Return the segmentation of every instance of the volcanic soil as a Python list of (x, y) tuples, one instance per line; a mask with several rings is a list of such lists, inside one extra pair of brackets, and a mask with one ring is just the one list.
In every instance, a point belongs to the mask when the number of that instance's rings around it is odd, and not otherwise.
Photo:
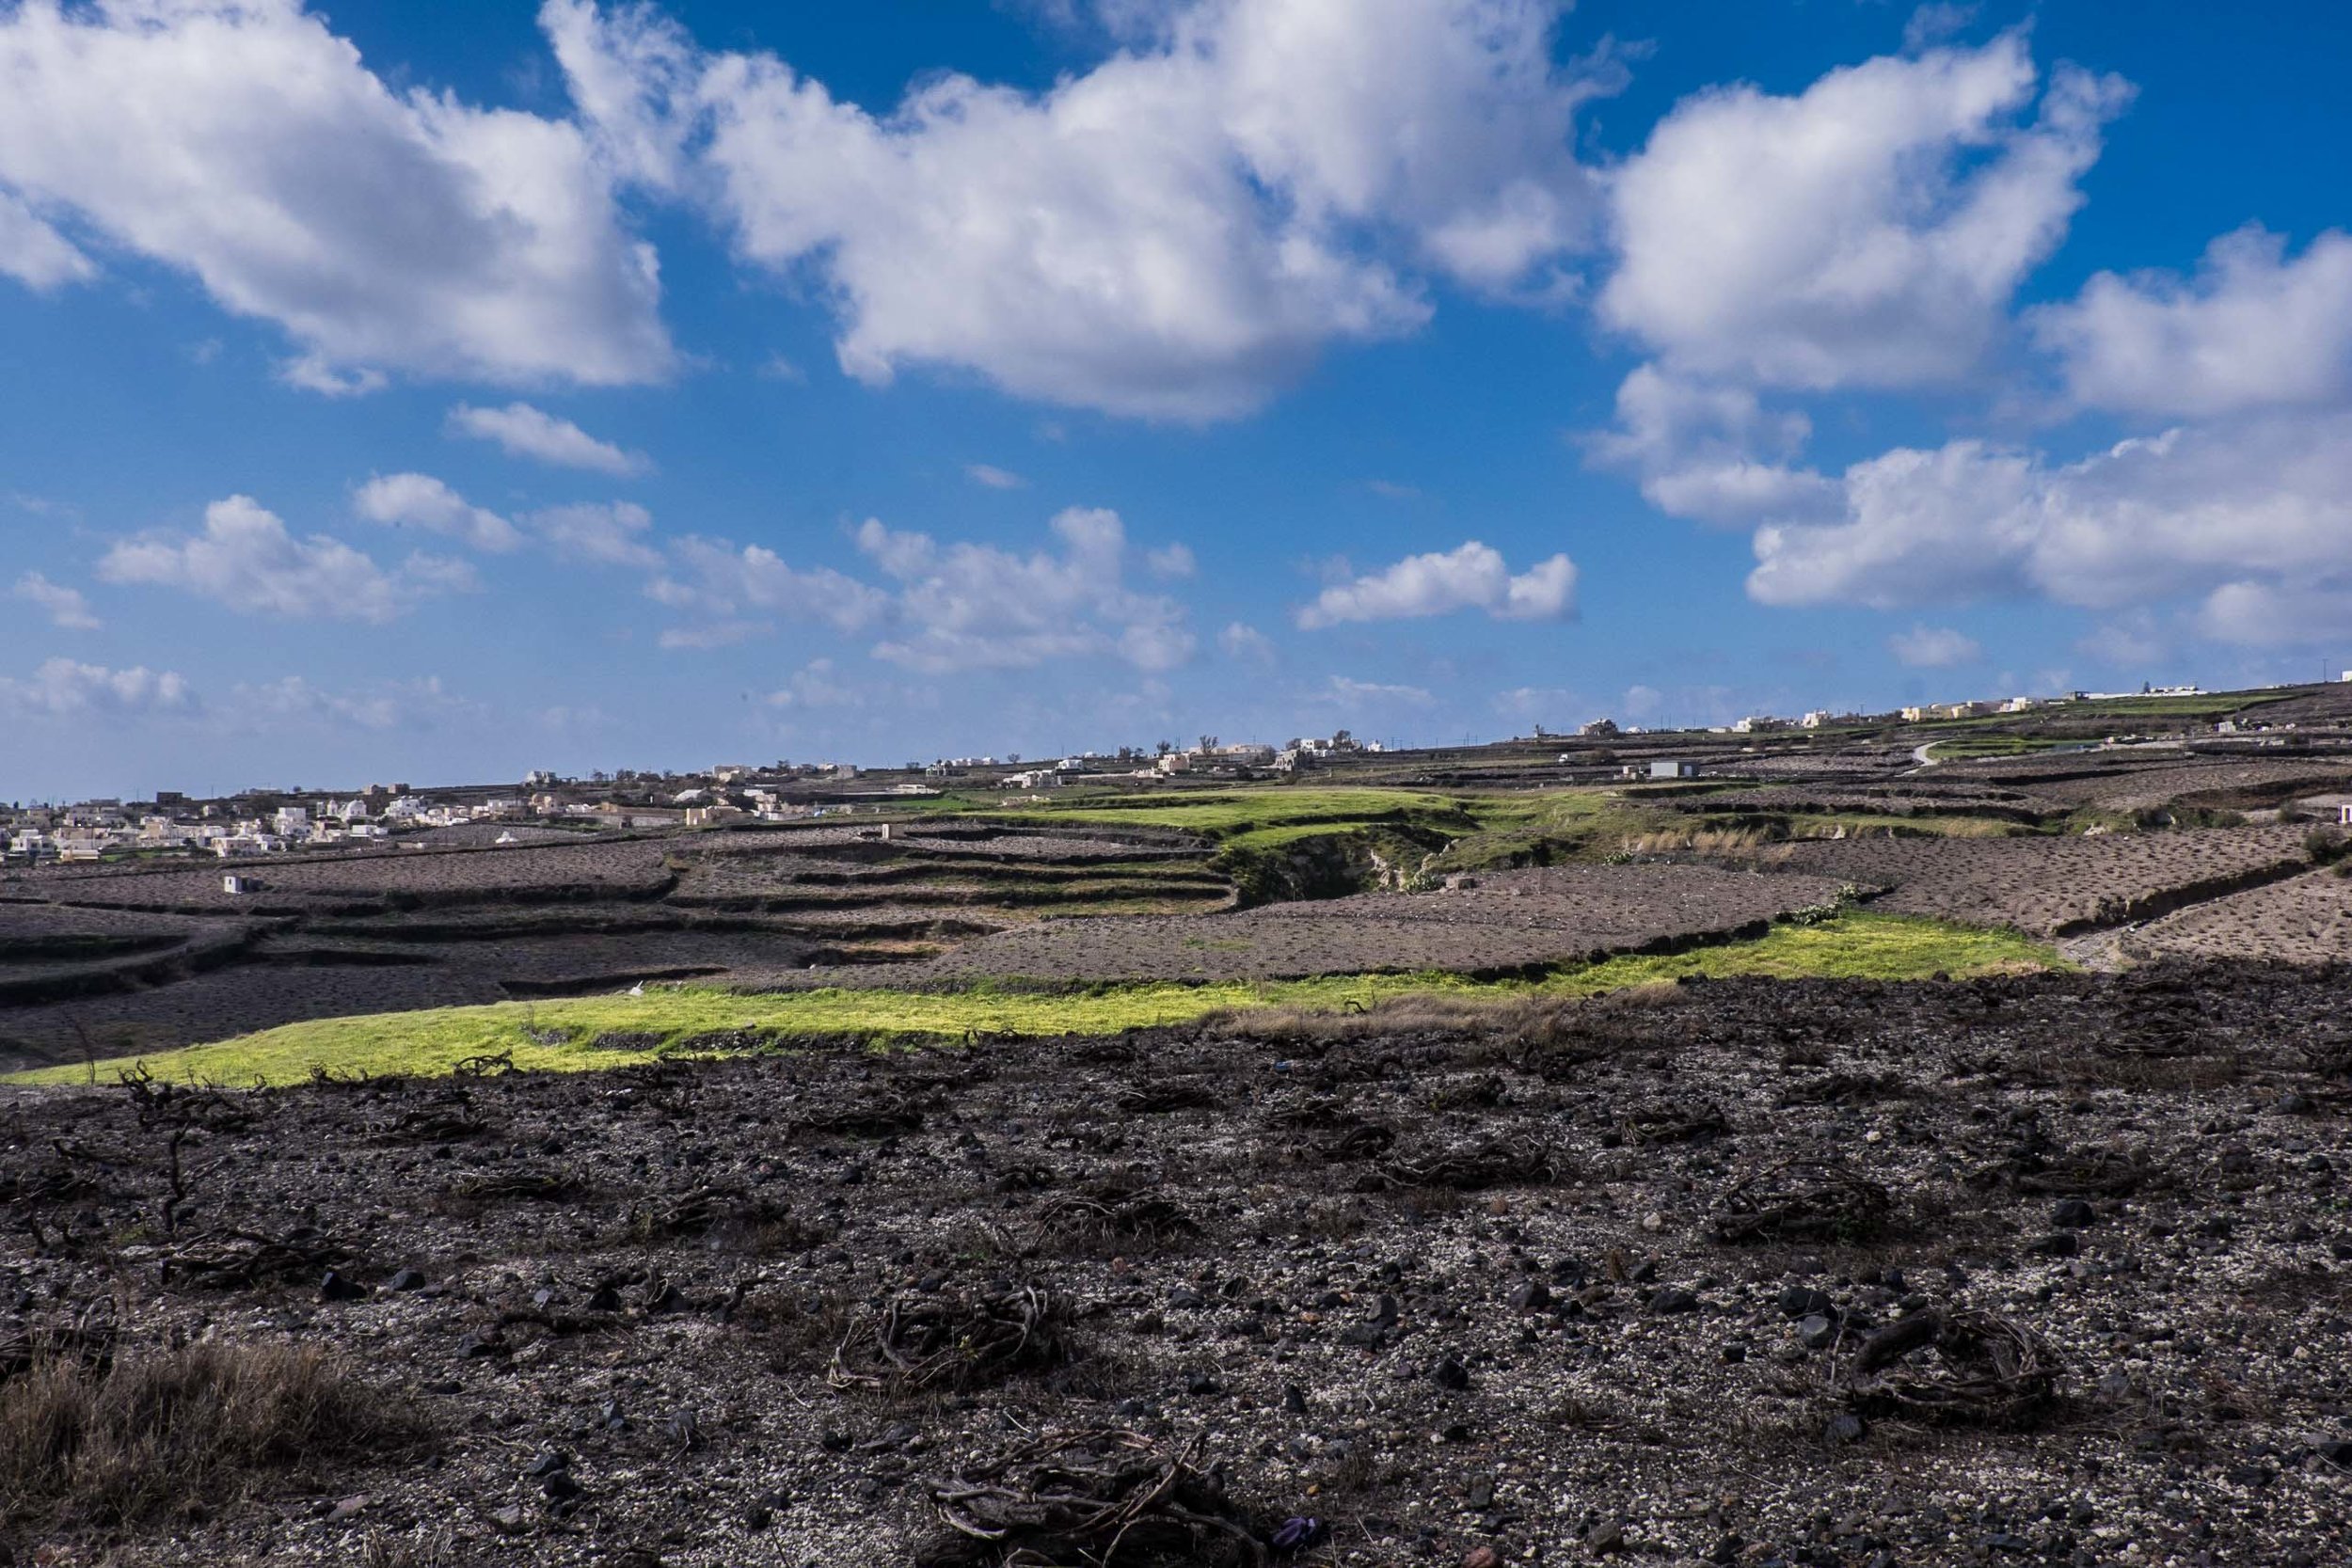
[[(7, 1560), (63, 1563), (1069, 1563), (1435, 1562), (2326, 1564), (2352, 1551), (2351, 971), (2160, 964), (2122, 975), (2047, 975), (1903, 986), (1740, 980), (1490, 1013), (1428, 1004), (1337, 1019), (1249, 1018), (1177, 1032), (884, 1055), (847, 1048), (587, 1073), (340, 1084), (249, 1094), (109, 1084), (8, 1100), (0, 1265), (13, 1299), (0, 1357)], [(56, 1402), (188, 1354), (216, 1346), (204, 1375), (233, 1395), (245, 1357), (315, 1351), (341, 1425), (254, 1451), (186, 1494), (77, 1489), (24, 1430), (33, 1381)]]

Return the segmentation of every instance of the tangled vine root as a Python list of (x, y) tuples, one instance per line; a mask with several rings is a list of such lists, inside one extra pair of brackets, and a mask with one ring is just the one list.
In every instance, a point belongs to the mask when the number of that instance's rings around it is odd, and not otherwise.
[(1545, 1184), (1565, 1178), (1566, 1172), (1552, 1148), (1530, 1137), (1504, 1137), (1403, 1156), (1390, 1161), (1383, 1173), (1397, 1185), (1476, 1191), (1499, 1186)]
[[(1863, 1415), (1909, 1418), (1947, 1425), (2015, 1426), (2026, 1424), (2054, 1400), (2060, 1364), (2045, 1340), (2014, 1322), (1978, 1310), (1930, 1310), (1898, 1322), (1865, 1340), (1842, 1374), (1848, 1402)], [(1923, 1364), (1917, 1356), (1931, 1350), (1933, 1359)]]
[(1638, 1147), (1709, 1140), (1725, 1135), (1730, 1130), (1729, 1119), (1719, 1105), (1708, 1103), (1690, 1105), (1667, 1104), (1641, 1108), (1627, 1114), (1620, 1129), (1626, 1141)]
[(855, 1102), (813, 1114), (799, 1122), (802, 1131), (814, 1134), (879, 1139), (922, 1130), (926, 1117), (921, 1103), (910, 1097), (878, 1092)]
[(738, 1187), (721, 1184), (703, 1185), (657, 1206), (634, 1212), (631, 1222), (637, 1233), (649, 1239), (705, 1236), (731, 1228), (739, 1231), (769, 1227), (793, 1240), (814, 1240), (813, 1235), (798, 1226), (787, 1207)]
[(455, 1143), (484, 1136), (494, 1131), (493, 1125), (460, 1103), (405, 1112), (389, 1122), (369, 1129), (363, 1137), (368, 1144), (386, 1147), (392, 1146)]
[(1052, 1368), (1070, 1358), (1064, 1331), (1072, 1314), (1061, 1300), (1028, 1285), (975, 1296), (946, 1294), (898, 1296), (878, 1312), (856, 1320), (836, 1348), (828, 1381), (836, 1388), (889, 1388), (898, 1391), (943, 1389), (963, 1391), (993, 1384), (1019, 1372)]
[(1334, 1163), (1370, 1160), (1387, 1153), (1395, 1142), (1396, 1134), (1392, 1129), (1383, 1124), (1368, 1121), (1359, 1121), (1325, 1139), (1315, 1147), (1324, 1160)]
[(1256, 1568), (1269, 1560), (1264, 1537), (1252, 1519), (1227, 1497), (1220, 1466), (1202, 1467), (1200, 1439), (1170, 1450), (1134, 1432), (1100, 1429), (1048, 1435), (929, 1484), (930, 1497), (947, 1533), (916, 1552), (916, 1568), (1076, 1568), (1116, 1560), (1125, 1568)]
[(1066, 1249), (1122, 1245), (1156, 1246), (1199, 1236), (1200, 1224), (1177, 1204), (1159, 1196), (1140, 1180), (1115, 1177), (1082, 1191), (1052, 1195), (1037, 1211), (1030, 1250), (1057, 1246)]
[(1198, 1079), (1181, 1079), (1136, 1086), (1119, 1096), (1116, 1102), (1120, 1109), (1130, 1114), (1158, 1114), (1188, 1109), (1215, 1108), (1218, 1103), (1216, 1093), (1208, 1084)]
[(2022, 1194), (2090, 1196), (2124, 1196), (2153, 1183), (2157, 1174), (2145, 1156), (2136, 1150), (2092, 1149), (2050, 1159), (2028, 1159), (2013, 1164), (2009, 1174), (2011, 1184)]
[(189, 1242), (167, 1253), (162, 1263), (162, 1277), (166, 1286), (215, 1291), (252, 1290), (267, 1284), (305, 1281), (315, 1283), (326, 1272), (349, 1265), (352, 1253), (314, 1228), (301, 1227), (279, 1237), (240, 1230), (229, 1230)]
[(1798, 1239), (1861, 1240), (1880, 1229), (1892, 1210), (1888, 1189), (1839, 1164), (1795, 1160), (1776, 1164), (1732, 1184), (1720, 1200), (1712, 1226), (1717, 1240), (1729, 1243)]
[(557, 1169), (520, 1169), (464, 1178), (452, 1184), (448, 1194), (456, 1199), (485, 1204), (520, 1201), (564, 1202), (578, 1198), (585, 1185), (572, 1171)]

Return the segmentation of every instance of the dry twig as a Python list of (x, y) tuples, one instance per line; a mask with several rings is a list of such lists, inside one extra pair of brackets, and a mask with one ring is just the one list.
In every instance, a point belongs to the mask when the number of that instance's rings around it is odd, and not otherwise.
[(1765, 1240), (1824, 1239), (1851, 1242), (1865, 1238), (1883, 1225), (1892, 1206), (1887, 1189), (1837, 1164), (1805, 1161), (1781, 1163), (1734, 1183), (1720, 1200), (1712, 1226), (1717, 1240), (1736, 1243)]
[(1268, 1551), (1254, 1522), (1228, 1497), (1219, 1467), (1201, 1465), (1202, 1440), (1171, 1450), (1135, 1432), (1090, 1430), (1042, 1436), (991, 1461), (967, 1465), (929, 1486), (932, 1503), (949, 1534), (917, 1551), (917, 1568), (959, 1568), (988, 1563), (995, 1568), (1045, 1568), (1116, 1561), (1129, 1568), (1251, 1568), (1268, 1561)]

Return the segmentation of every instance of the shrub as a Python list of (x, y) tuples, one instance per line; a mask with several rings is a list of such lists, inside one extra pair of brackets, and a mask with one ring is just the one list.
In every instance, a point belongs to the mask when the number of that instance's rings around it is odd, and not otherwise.
[(2312, 830), (2304, 839), (2305, 850), (2315, 864), (2326, 865), (2344, 860), (2352, 853), (2352, 836), (2334, 827), (2320, 827)]
[(421, 1434), (414, 1419), (343, 1374), (315, 1348), (203, 1341), (171, 1351), (118, 1360), (103, 1369), (63, 1359), (44, 1359), (0, 1388), (0, 1502), (13, 1524), (40, 1519), (106, 1530), (147, 1525), (230, 1502), (266, 1476), (317, 1475), (337, 1461), (410, 1443)]

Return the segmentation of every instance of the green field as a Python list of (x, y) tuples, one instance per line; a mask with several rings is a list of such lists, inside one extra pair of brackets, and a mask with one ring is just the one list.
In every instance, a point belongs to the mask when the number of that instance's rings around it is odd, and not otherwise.
[[(749, 994), (690, 986), (649, 990), (646, 994), (454, 1008), (303, 1022), (211, 1045), (14, 1074), (4, 1081), (24, 1085), (103, 1084), (140, 1061), (160, 1077), (235, 1085), (300, 1083), (321, 1069), (342, 1075), (446, 1074), (469, 1056), (507, 1053), (518, 1070), (584, 1070), (707, 1050), (697, 1038), (747, 1032), (779, 1050), (798, 1040), (851, 1038), (878, 1046), (1115, 1033), (1263, 1008), (1339, 1012), (1420, 993), (1502, 1003), (1537, 995), (1581, 996), (1703, 975), (1907, 980), (2060, 966), (2055, 954), (2016, 935), (1904, 917), (1851, 912), (1813, 924), (1778, 925), (1761, 938), (1666, 956), (1633, 956), (1566, 967), (1534, 980), (1474, 981), (1446, 974), (1342, 976), (1293, 982), (1129, 985), (1054, 990), (1006, 984), (941, 992), (849, 990)], [(607, 1036), (629, 1037), (626, 1044), (597, 1045)]]
[(1080, 799), (1025, 810), (983, 812), (991, 820), (1046, 824), (1120, 825), (1190, 832), (1219, 842), (1279, 829), (1336, 831), (1375, 825), (1421, 826), (1458, 834), (1477, 827), (1477, 800), (1425, 792), (1372, 788), (1318, 788), (1290, 785), (1271, 785), (1247, 790), (1179, 791), (1153, 797), (1124, 795)]

